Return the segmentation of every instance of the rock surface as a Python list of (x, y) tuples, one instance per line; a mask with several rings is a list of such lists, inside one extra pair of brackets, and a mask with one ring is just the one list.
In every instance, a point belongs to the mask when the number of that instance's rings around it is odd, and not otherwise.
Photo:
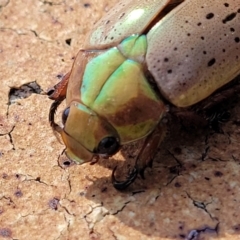
[(222, 128), (224, 133), (220, 134), (208, 129), (195, 128), (190, 131), (182, 128), (181, 123), (173, 124), (156, 157), (152, 169), (147, 169), (144, 180), (138, 178), (134, 184), (124, 192), (115, 191), (111, 183), (111, 171), (118, 164), (118, 174), (129, 169), (125, 159), (132, 164), (138, 148), (134, 145), (126, 147), (123, 152), (108, 160), (100, 160), (99, 164), (92, 165), (86, 164), (80, 166), (68, 160), (63, 153), (64, 146), (58, 142), (48, 123), (48, 113), (51, 102), (45, 94), (48, 88), (57, 83), (60, 77), (70, 70), (75, 54), (82, 46), (85, 34), (92, 29), (95, 22), (117, 1), (98, 0), (82, 1), (44, 0), (21, 1), (0, 0), (0, 74), (1, 78), (0, 101), (0, 239), (117, 239), (121, 240), (130, 239), (222, 239), (240, 239), (240, 182), (239, 115), (240, 111), (239, 104), (235, 104), (230, 110), (231, 118)]

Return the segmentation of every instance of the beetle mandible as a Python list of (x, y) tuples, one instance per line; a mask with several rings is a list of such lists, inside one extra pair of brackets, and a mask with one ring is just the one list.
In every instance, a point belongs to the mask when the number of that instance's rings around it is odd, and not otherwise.
[[(218, 89), (229, 82), (240, 73), (240, 0), (138, 0), (132, 1), (126, 0), (120, 2), (101, 19), (86, 38), (84, 49), (80, 50), (76, 57), (71, 70), (48, 94), (51, 99), (55, 100), (50, 108), (49, 119), (52, 128), (60, 134), (66, 146), (66, 156), (80, 163), (95, 161), (101, 156), (106, 157), (112, 156), (125, 144), (144, 138), (145, 142), (137, 157), (135, 167), (125, 181), (121, 182), (114, 179), (114, 170), (112, 176), (114, 186), (118, 189), (124, 189), (134, 181), (138, 173), (143, 174), (145, 168), (151, 163), (155, 153), (164, 136), (164, 124), (162, 120), (166, 112), (166, 102), (178, 108), (185, 108), (193, 105), (208, 97)], [(54, 122), (55, 111), (65, 98), (67, 106), (62, 115), (63, 128)]]

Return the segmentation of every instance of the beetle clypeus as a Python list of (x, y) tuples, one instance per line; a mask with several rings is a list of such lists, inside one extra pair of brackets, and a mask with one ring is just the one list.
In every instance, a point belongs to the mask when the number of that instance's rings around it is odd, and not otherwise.
[[(122, 145), (144, 138), (145, 142), (136, 160), (136, 164), (126, 181), (120, 182), (114, 179), (114, 170), (112, 176), (114, 186), (118, 189), (123, 189), (132, 183), (138, 174), (143, 174), (144, 169), (151, 164), (153, 158), (157, 148), (164, 136), (164, 125), (161, 120), (166, 112), (166, 102), (178, 108), (186, 108), (205, 99), (218, 89), (229, 82), (240, 73), (240, 0), (137, 0), (133, 1), (127, 0), (119, 3), (104, 17), (96, 24), (94, 29), (88, 36), (83, 48), (76, 57), (71, 71), (48, 93), (50, 98), (55, 100), (50, 109), (49, 118), (52, 128), (60, 134), (66, 146), (66, 153), (69, 158), (81, 163), (89, 161), (96, 162), (100, 156), (107, 157), (114, 155)], [(54, 116), (56, 109), (66, 97), (67, 107), (62, 114), (63, 129), (55, 123)]]

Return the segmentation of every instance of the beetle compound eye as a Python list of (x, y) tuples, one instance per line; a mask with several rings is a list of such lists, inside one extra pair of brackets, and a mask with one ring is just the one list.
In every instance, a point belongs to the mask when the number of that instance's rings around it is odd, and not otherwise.
[(107, 137), (103, 139), (102, 139), (99, 144), (97, 149), (97, 153), (102, 154), (106, 154), (111, 155), (115, 154), (118, 150), (119, 148), (119, 144), (116, 138), (114, 137)]
[(67, 120), (69, 114), (69, 110), (70, 108), (69, 107), (67, 108), (63, 111), (62, 118), (62, 123), (65, 124)]

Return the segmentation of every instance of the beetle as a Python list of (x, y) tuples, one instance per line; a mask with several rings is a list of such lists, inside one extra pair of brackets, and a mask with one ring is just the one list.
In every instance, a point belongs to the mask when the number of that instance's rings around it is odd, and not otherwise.
[[(54, 100), (49, 111), (49, 120), (53, 130), (60, 134), (66, 146), (66, 156), (80, 163), (89, 162), (95, 163), (100, 157), (109, 157), (118, 152), (123, 145), (145, 138), (145, 141), (137, 157), (135, 166), (125, 181), (117, 181), (114, 176), (115, 168), (112, 175), (113, 185), (118, 189), (124, 189), (132, 183), (140, 172), (143, 177), (144, 169), (151, 164), (157, 148), (165, 136), (165, 125), (162, 120), (166, 114), (168, 104), (180, 109), (188, 108), (202, 101), (211, 95), (217, 90), (228, 83), (240, 73), (240, 0), (138, 0), (132, 1), (126, 0), (120, 2), (100, 20), (86, 38), (83, 49), (78, 52), (70, 72), (64, 76), (62, 80), (48, 92), (49, 97)], [(65, 98), (67, 106), (62, 115), (63, 128), (55, 123), (54, 116), (58, 107)]]

